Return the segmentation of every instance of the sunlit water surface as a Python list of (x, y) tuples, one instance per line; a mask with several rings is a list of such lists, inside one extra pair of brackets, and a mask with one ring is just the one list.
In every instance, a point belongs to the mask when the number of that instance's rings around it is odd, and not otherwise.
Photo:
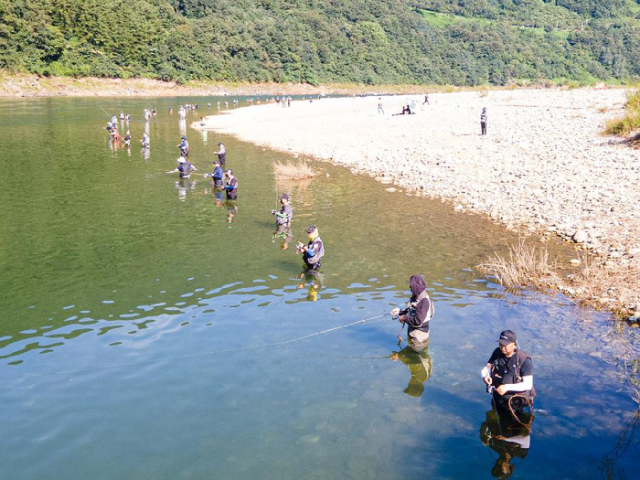
[[(200, 116), (217, 112), (217, 98), (173, 99), (49, 99), (5, 100), (0, 105), (3, 138), (0, 228), (2, 306), (0, 313), (0, 478), (14, 479), (341, 478), (365, 479), (488, 478), (499, 455), (480, 441), (480, 428), (490, 403), (478, 376), (501, 330), (511, 327), (534, 359), (538, 414), (533, 424), (528, 455), (511, 460), (514, 478), (602, 478), (604, 465), (636, 411), (613, 367), (603, 360), (614, 353), (608, 341), (609, 316), (579, 309), (566, 299), (527, 292), (512, 295), (472, 268), (518, 238), (480, 217), (456, 212), (440, 202), (385, 192), (385, 186), (324, 163), (314, 163), (320, 174), (309, 184), (275, 185), (272, 162), (289, 158), (212, 132), (201, 134), (187, 126)], [(380, 315), (407, 300), (409, 275), (424, 273), (436, 308), (429, 351), (431, 377), (411, 380), (417, 364), (404, 354), (394, 363), (399, 325), (386, 316), (319, 335), (311, 334)], [(217, 142), (223, 141), (240, 184), (237, 204), (218, 202), (201, 174), (209, 170)], [(300, 279), (302, 264), (293, 247), (311, 223), (318, 225), (327, 250), (321, 277)], [(270, 214), (282, 192), (291, 193), (295, 212), (291, 247), (285, 250)], [(130, 152), (109, 142), (105, 126), (109, 113), (130, 112), (133, 147)], [(174, 168), (181, 132), (187, 132), (198, 174), (183, 182), (165, 171)], [(640, 467), (637, 439), (613, 464), (613, 471), (633, 477)], [(151, 151), (141, 152), (142, 108), (156, 106), (159, 114), (150, 123)], [(166, 110), (191, 100), (201, 107), (182, 124)], [(563, 253), (565, 247), (551, 243), (551, 251)]]

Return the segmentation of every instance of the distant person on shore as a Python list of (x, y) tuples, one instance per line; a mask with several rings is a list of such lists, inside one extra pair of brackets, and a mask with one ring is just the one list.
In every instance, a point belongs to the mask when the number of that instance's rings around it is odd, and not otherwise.
[(486, 136), (487, 132), (487, 109), (486, 107), (482, 109), (482, 112), (480, 117), (481, 129), (481, 134), (482, 136)]
[(378, 99), (377, 110), (378, 114), (380, 114), (384, 116), (384, 111), (383, 106), (382, 99), (380, 96)]
[(224, 167), (226, 162), (226, 149), (222, 142), (218, 142), (218, 150), (215, 154), (218, 156), (218, 160), (220, 164), (220, 165)]
[(279, 212), (275, 210), (272, 210), (272, 214), (276, 216), (276, 222), (277, 226), (289, 226), (293, 215), (293, 211), (291, 206), (289, 203), (289, 197), (286, 193), (281, 195), (280, 202), (282, 206)]
[(425, 93), (423, 105), (425, 104), (430, 105), (429, 100), (429, 94), (427, 93), (426, 95)]
[(148, 135), (145, 131), (141, 140), (141, 144), (143, 148), (144, 149), (148, 149), (150, 146), (150, 140)]
[(204, 179), (211, 177), (213, 182), (213, 186), (222, 190), (223, 186), (223, 178), (224, 174), (219, 162), (215, 160), (213, 172), (210, 174), (204, 174)]
[(519, 348), (516, 335), (511, 329), (501, 332), (498, 341), (499, 347), (495, 349), (481, 373), (482, 378), (487, 387), (487, 391), (492, 394), (492, 403), (499, 412), (512, 412), (522, 413), (527, 406), (531, 407), (536, 393), (533, 384), (533, 369), (531, 357)]
[[(410, 347), (415, 351), (419, 352), (427, 348), (430, 335), (430, 321), (434, 315), (434, 305), (427, 292), (425, 278), (421, 275), (412, 275), (409, 280), (410, 289), (412, 294), (407, 309), (394, 308), (390, 313), (393, 318), (397, 318), (400, 323), (408, 326), (408, 342)], [(399, 340), (402, 340), (399, 335)]]
[(305, 245), (301, 242), (296, 243), (296, 253), (303, 254), (303, 260), (308, 270), (313, 270), (321, 267), (321, 260), (325, 253), (324, 245), (319, 235), (318, 229), (315, 225), (311, 225), (307, 230), (309, 241), (307, 245)]
[(130, 132), (131, 131), (127, 130), (126, 135), (124, 138), (124, 140), (125, 146), (130, 147), (131, 145), (131, 137)]
[(402, 107), (402, 111), (400, 113), (392, 114), (392, 116), (396, 116), (400, 115), (411, 114), (411, 109), (409, 105), (405, 105)]
[(177, 161), (178, 161), (178, 165), (175, 169), (166, 173), (179, 173), (179, 176), (181, 179), (190, 177), (191, 172), (196, 171), (196, 167), (195, 167), (189, 162), (187, 158), (183, 157), (179, 157)]
[(233, 175), (233, 171), (230, 169), (225, 170), (226, 183), (225, 188), (227, 200), (237, 200), (237, 194), (238, 182), (237, 178)]

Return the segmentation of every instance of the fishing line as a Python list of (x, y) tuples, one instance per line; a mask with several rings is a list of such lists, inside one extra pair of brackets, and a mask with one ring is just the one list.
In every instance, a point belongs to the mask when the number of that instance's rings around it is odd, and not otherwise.
[(260, 345), (230, 348), (177, 356), (167, 357), (117, 364), (100, 366), (91, 368), (62, 371), (53, 373), (57, 375), (95, 371), (110, 368), (114, 368), (147, 364), (164, 361), (169, 361), (199, 357), (223, 353), (227, 353), (257, 349), (282, 346), (318, 336), (349, 327), (374, 321), (378, 321), (387, 315), (387, 311), (385, 313), (328, 329), (294, 338), (287, 340)]

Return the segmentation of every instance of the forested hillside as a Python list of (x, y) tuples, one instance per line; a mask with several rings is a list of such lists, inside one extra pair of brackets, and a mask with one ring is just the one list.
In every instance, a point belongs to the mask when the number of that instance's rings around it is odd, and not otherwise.
[(185, 82), (191, 79), (323, 83), (388, 83), (482, 85), (544, 80), (590, 82), (600, 79), (625, 81), (640, 77), (640, 2), (629, 0), (190, 0), (0, 0), (0, 69), (60, 76), (145, 77)]

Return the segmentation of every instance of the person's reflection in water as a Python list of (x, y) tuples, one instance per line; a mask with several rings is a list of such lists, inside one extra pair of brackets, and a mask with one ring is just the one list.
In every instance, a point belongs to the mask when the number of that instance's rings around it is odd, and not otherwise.
[(220, 187), (215, 187), (214, 185), (213, 190), (216, 201), (215, 199), (215, 206), (221, 208), (223, 207), (224, 203), (224, 194), (223, 196), (224, 189)]
[(273, 235), (274, 241), (277, 239), (282, 239), (281, 250), (286, 250), (289, 248), (289, 244), (293, 239), (293, 234), (291, 229), (288, 224), (280, 224), (282, 225), (277, 225), (276, 230)]
[(320, 271), (313, 269), (309, 270), (305, 268), (296, 278), (303, 280), (298, 284), (297, 288), (300, 289), (308, 287), (308, 291), (307, 300), (314, 302), (318, 300), (318, 293), (322, 288), (324, 281), (324, 275)]
[(178, 190), (178, 196), (181, 201), (185, 201), (187, 194), (188, 190), (194, 191), (196, 186), (196, 181), (188, 178), (182, 178), (176, 182), (176, 187)]
[(238, 212), (238, 208), (237, 201), (235, 200), (227, 200), (226, 202), (227, 214), (227, 222), (230, 228), (234, 220), (234, 219)]
[(420, 350), (410, 345), (397, 352), (394, 351), (389, 357), (394, 362), (399, 360), (406, 365), (411, 373), (411, 377), (408, 385), (404, 392), (408, 395), (414, 397), (420, 397), (424, 391), (424, 383), (430, 378), (432, 370), (432, 363), (428, 351), (429, 341), (427, 341)]
[(498, 413), (495, 407), (486, 413), (486, 418), (480, 428), (480, 438), (483, 444), (499, 455), (491, 471), (492, 476), (501, 480), (510, 478), (516, 466), (511, 464), (512, 459), (517, 458), (525, 459), (528, 453), (530, 445), (530, 428), (525, 427), (533, 420), (529, 413), (519, 413), (517, 419), (509, 412)]

